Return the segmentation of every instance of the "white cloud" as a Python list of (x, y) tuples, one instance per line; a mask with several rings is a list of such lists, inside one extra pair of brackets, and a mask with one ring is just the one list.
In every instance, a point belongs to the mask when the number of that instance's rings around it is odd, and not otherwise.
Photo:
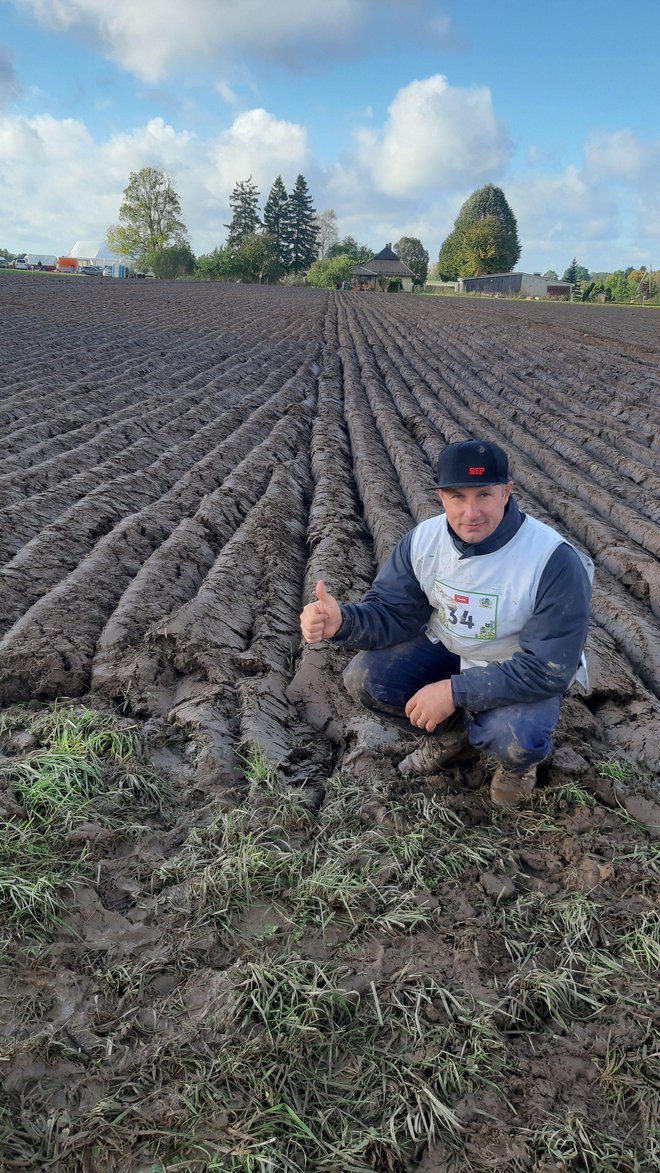
[(510, 150), (506, 133), (495, 118), (487, 90), (453, 88), (442, 78), (429, 78), (398, 90), (381, 130), (362, 129), (356, 144), (325, 170), (315, 161), (306, 127), (258, 107), (231, 116), (230, 125), (205, 140), (158, 117), (97, 142), (83, 121), (72, 118), (58, 119), (45, 112), (35, 117), (0, 115), (0, 243), (5, 247), (55, 252), (67, 250), (75, 239), (102, 239), (108, 226), (117, 220), (122, 193), (131, 171), (150, 165), (171, 171), (195, 252), (204, 252), (225, 241), (229, 196), (237, 180), (251, 176), (261, 191), (261, 207), (277, 173), (289, 188), (300, 171), (307, 177), (316, 208), (333, 207), (338, 215), (340, 236), (349, 233), (378, 249), (404, 235), (419, 236), (434, 260), (463, 200), (482, 182), (499, 181), (518, 220), (525, 269), (564, 268), (573, 255), (594, 270), (656, 261), (660, 250), (660, 212), (656, 197), (660, 176), (660, 142), (640, 138), (628, 130), (591, 136), (585, 144), (583, 159), (561, 171), (552, 170), (550, 160), (527, 161), (525, 175), (497, 177), (492, 167), (502, 168)]
[(371, 3), (357, 4), (352, 0), (305, 0), (304, 4), (281, 0), (177, 0), (14, 0), (15, 5), (52, 30), (77, 34), (97, 44), (108, 57), (150, 84), (182, 65), (231, 61), (242, 54), (262, 60), (273, 60), (294, 67), (322, 57), (326, 59), (350, 49)]
[(650, 252), (657, 256), (660, 239), (660, 207), (657, 196), (660, 185), (660, 138), (644, 140), (629, 129), (622, 129), (614, 132), (594, 134), (587, 141), (584, 148), (585, 164), (585, 175), (591, 183), (615, 192), (620, 203), (624, 205), (632, 223), (636, 246), (640, 250), (632, 260), (648, 262)]
[(612, 218), (616, 216), (616, 206), (609, 200), (603, 203), (600, 193), (596, 193), (576, 166), (572, 165), (559, 175), (527, 175), (510, 181), (506, 186), (507, 197), (517, 218), (520, 238), (526, 240), (553, 242), (568, 237), (577, 230), (583, 235), (585, 226), (598, 212), (602, 221), (607, 224), (607, 232), (616, 233), (616, 226)]
[(21, 247), (53, 252), (68, 249), (76, 236), (102, 237), (107, 226), (117, 214), (118, 203), (111, 177), (99, 163), (99, 151), (85, 125), (76, 119), (57, 120), (46, 113), (33, 118), (7, 117), (0, 119), (0, 205), (2, 209), (0, 233), (5, 247), (17, 249)]
[(300, 170), (309, 178), (314, 168), (305, 129), (258, 109), (239, 114), (228, 129), (211, 141), (202, 141), (189, 131), (177, 131), (160, 117), (128, 132), (117, 133), (104, 142), (97, 144), (83, 123), (74, 119), (57, 120), (47, 113), (34, 118), (0, 117), (0, 239), (4, 247), (64, 253), (75, 239), (102, 239), (109, 225), (117, 222), (119, 206), (130, 172), (146, 166), (160, 167), (173, 174), (194, 251), (206, 251), (225, 241), (229, 212), (228, 197), (236, 181), (252, 175), (262, 191), (262, 204), (276, 175), (280, 172), (289, 187)]
[(286, 185), (290, 185), (300, 171), (308, 176), (312, 159), (306, 130), (302, 125), (278, 119), (263, 109), (253, 109), (238, 115), (229, 129), (222, 133), (210, 147), (208, 154), (212, 169), (205, 181), (205, 186), (215, 196), (226, 201), (237, 179), (247, 179), (250, 174), (265, 196), (277, 174), (281, 174)]
[(196, 137), (188, 131), (177, 132), (161, 118), (150, 119), (147, 124), (130, 132), (119, 132), (98, 149), (102, 164), (107, 168), (115, 179), (121, 182), (133, 170), (148, 166), (159, 167), (170, 170), (182, 166), (188, 166), (194, 156)]
[(389, 108), (387, 121), (380, 131), (365, 129), (358, 132), (358, 157), (361, 164), (371, 175), (373, 182), (381, 192), (394, 197), (419, 197), (437, 189), (451, 190), (491, 180), (500, 173), (510, 157), (512, 149), (506, 127), (494, 114), (488, 87), (452, 87), (441, 74), (426, 79), (414, 81), (399, 90)]
[(75, 35), (99, 48), (105, 55), (146, 82), (153, 83), (185, 66), (216, 65), (233, 66), (241, 59), (272, 62), (298, 72), (343, 57), (377, 54), (384, 43), (425, 42), (445, 51), (460, 47), (449, 16), (431, 0), (216, 0), (13, 0), (15, 7), (50, 30)]

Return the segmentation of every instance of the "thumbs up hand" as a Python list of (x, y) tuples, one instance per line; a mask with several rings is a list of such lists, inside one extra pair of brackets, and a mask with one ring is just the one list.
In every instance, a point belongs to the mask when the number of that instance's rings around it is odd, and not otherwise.
[(343, 619), (339, 605), (334, 597), (327, 592), (323, 580), (318, 580), (315, 590), (317, 601), (306, 605), (303, 610), (300, 617), (301, 630), (305, 641), (312, 644), (333, 637), (342, 625)]

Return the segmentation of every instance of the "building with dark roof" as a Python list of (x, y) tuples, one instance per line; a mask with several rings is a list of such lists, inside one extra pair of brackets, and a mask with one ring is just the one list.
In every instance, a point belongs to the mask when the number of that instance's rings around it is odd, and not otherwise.
[(571, 283), (543, 277), (539, 274), (530, 274), (519, 272), (511, 272), (459, 278), (457, 284), (459, 292), (483, 293), (508, 296), (521, 295), (531, 298), (541, 298), (550, 297), (570, 299), (573, 287)]
[(412, 292), (414, 277), (412, 270), (400, 260), (392, 250), (390, 242), (383, 250), (374, 256), (365, 264), (352, 269), (352, 276), (353, 288), (385, 292), (398, 288), (408, 292)]

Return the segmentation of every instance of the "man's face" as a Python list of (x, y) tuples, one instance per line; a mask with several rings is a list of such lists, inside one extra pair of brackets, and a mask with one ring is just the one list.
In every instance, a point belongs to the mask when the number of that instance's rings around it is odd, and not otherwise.
[(493, 533), (502, 519), (512, 488), (512, 483), (461, 488), (451, 488), (435, 490), (444, 508), (449, 525), (462, 540), (471, 544), (480, 543)]

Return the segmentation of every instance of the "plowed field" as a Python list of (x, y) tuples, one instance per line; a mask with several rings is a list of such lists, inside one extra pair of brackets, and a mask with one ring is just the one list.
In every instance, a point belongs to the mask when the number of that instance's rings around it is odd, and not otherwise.
[[(0, 282), (0, 706), (0, 807), (7, 829), (0, 864), (0, 942), (9, 967), (1, 989), (7, 1033), (0, 1138), (6, 1168), (104, 1172), (300, 1170), (649, 1170), (657, 1168), (660, 1065), (653, 1015), (659, 965), (660, 771), (660, 318), (653, 310), (338, 293), (300, 289), (4, 275)], [(518, 503), (589, 553), (597, 566), (588, 654), (592, 693), (565, 700), (555, 751), (530, 810), (494, 815), (487, 798), (487, 764), (477, 761), (413, 788), (396, 780), (407, 738), (354, 707), (338, 683), (349, 652), (299, 646), (298, 615), (319, 577), (339, 599), (358, 599), (400, 536), (440, 508), (432, 491), (434, 460), (441, 445), (473, 435), (494, 439), (509, 452)], [(135, 766), (113, 775), (58, 822), (47, 823), (15, 771), (54, 743), (43, 723), (55, 700), (66, 713), (100, 712), (134, 737)], [(14, 879), (47, 867), (56, 879), (56, 916), (19, 912)], [(378, 1055), (391, 1055), (392, 1070), (372, 1068)], [(294, 1053), (297, 1082), (284, 1061)]]

